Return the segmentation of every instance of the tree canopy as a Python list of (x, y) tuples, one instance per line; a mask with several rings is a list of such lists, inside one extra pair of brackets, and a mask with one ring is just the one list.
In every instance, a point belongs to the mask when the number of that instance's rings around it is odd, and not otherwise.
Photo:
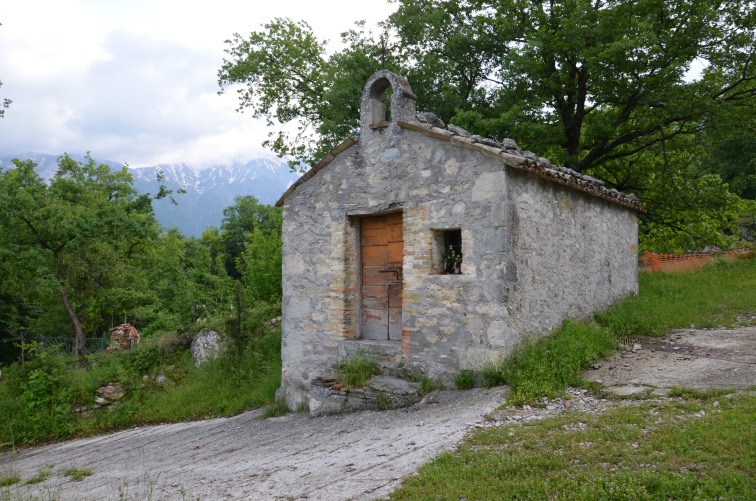
[(347, 136), (358, 134), (359, 101), (363, 84), (381, 65), (407, 76), (418, 99), (418, 111), (432, 111), (444, 120), (493, 139), (515, 138), (519, 145), (560, 164), (604, 179), (611, 187), (633, 192), (657, 209), (669, 204), (669, 193), (660, 179), (676, 179), (691, 203), (680, 204), (692, 210), (692, 201), (706, 197), (713, 225), (692, 224), (692, 213), (683, 218), (651, 209), (644, 220), (698, 236), (680, 241), (700, 243), (732, 232), (731, 215), (744, 207), (727, 195), (730, 186), (710, 178), (699, 179), (705, 173), (721, 174), (741, 193), (748, 193), (749, 177), (732, 173), (740, 164), (722, 162), (717, 153), (730, 142), (733, 133), (756, 136), (756, 2), (705, 0), (565, 0), (561, 1), (399, 0), (397, 10), (382, 24), (379, 36), (365, 31), (362, 24), (342, 35), (343, 49), (330, 54), (306, 23), (277, 18), (246, 38), (238, 34), (228, 41), (227, 56), (218, 74), (221, 93), (233, 86), (239, 93), (239, 111), (248, 110), (278, 127), (265, 143), (293, 166), (315, 162)]
[(16, 167), (0, 174), (0, 229), (3, 235), (2, 246), (4, 290), (12, 294), (21, 294), (17, 287), (36, 286), (40, 295), (49, 295), (55, 290), (75, 332), (77, 351), (82, 355), (85, 347), (85, 331), (92, 331), (103, 310), (122, 311), (140, 300), (131, 284), (129, 269), (137, 265), (136, 258), (158, 234), (158, 225), (152, 212), (150, 195), (138, 196), (131, 185), (132, 179), (126, 168), (116, 171), (103, 164), (98, 165), (90, 156), (81, 164), (65, 154), (58, 161), (58, 171), (47, 185), (36, 172), (33, 161), (13, 161)]

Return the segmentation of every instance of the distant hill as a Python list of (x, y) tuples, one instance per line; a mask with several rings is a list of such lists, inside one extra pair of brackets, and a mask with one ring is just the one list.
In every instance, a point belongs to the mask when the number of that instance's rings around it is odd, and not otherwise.
[[(176, 227), (186, 236), (200, 236), (207, 226), (220, 226), (223, 216), (223, 209), (233, 204), (235, 195), (252, 195), (263, 203), (273, 204), (300, 175), (291, 172), (286, 162), (276, 159), (256, 159), (245, 163), (213, 166), (199, 169), (183, 164), (168, 164), (129, 169), (134, 178), (134, 185), (138, 192), (155, 194), (158, 190), (157, 173), (161, 170), (165, 178), (163, 182), (167, 189), (172, 189), (178, 206), (165, 199), (153, 202), (156, 217), (165, 228)], [(0, 156), (0, 169), (11, 168), (13, 158), (33, 160), (37, 165), (37, 172), (48, 181), (57, 171), (57, 155), (24, 153), (20, 154)], [(121, 168), (122, 164), (96, 158), (97, 163), (105, 163), (114, 168)], [(83, 155), (70, 155), (79, 162), (84, 159)], [(175, 194), (181, 188), (186, 189), (186, 194)]]

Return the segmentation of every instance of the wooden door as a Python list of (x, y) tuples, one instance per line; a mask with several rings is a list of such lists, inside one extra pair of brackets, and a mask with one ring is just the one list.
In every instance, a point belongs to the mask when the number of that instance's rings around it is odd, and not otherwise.
[(370, 217), (361, 220), (360, 229), (361, 279), (361, 337), (366, 339), (401, 340), (402, 324), (403, 254), (404, 250), (402, 213), (395, 213), (382, 216)]

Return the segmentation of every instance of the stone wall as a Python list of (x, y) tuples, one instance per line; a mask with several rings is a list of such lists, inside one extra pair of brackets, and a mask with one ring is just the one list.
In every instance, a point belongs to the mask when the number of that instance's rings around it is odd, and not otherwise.
[[(584, 317), (637, 290), (637, 210), (642, 210), (636, 199), (605, 188), (600, 181), (553, 165), (529, 152), (520, 152), (513, 140), (505, 140), (505, 144), (474, 136), (457, 127), (441, 128), (438, 119), (428, 114), (407, 118), (415, 103), (405, 80), (390, 81), (402, 91), (393, 95), (392, 113), (400, 118), (387, 123), (382, 120), (383, 108), (371, 112), (387, 83), (381, 80), (388, 72), (379, 72), (369, 81), (363, 96), (363, 121), (359, 141), (348, 140), (321, 161), (286, 193), (279, 203), (284, 205), (283, 342), (283, 379), (281, 392), (292, 409), (307, 403), (312, 381), (330, 370), (340, 354), (356, 350), (362, 344), (390, 359), (398, 352), (408, 370), (448, 381), (460, 368), (477, 369), (509, 352), (526, 335), (544, 335), (568, 317)], [(402, 212), (404, 236), (402, 342), (388, 347), (359, 340), (359, 218), (389, 212)], [(460, 274), (441, 274), (439, 242), (444, 233), (452, 230), (461, 235), (463, 257)]]
[[(359, 338), (358, 236), (360, 216), (402, 210), (405, 237), (402, 355), (406, 364), (432, 377), (449, 378), (461, 368), (479, 368), (488, 361), (507, 354), (526, 333), (542, 334), (559, 325), (567, 317), (583, 317), (637, 290), (637, 226), (633, 210), (510, 167), (498, 160), (406, 128), (385, 134), (373, 130), (288, 195), (284, 205), (283, 386), (289, 402), (294, 407), (305, 398), (310, 381), (331, 367), (337, 358), (341, 341)], [(433, 268), (434, 232), (449, 228), (461, 228), (464, 260), (461, 275), (440, 275)]]

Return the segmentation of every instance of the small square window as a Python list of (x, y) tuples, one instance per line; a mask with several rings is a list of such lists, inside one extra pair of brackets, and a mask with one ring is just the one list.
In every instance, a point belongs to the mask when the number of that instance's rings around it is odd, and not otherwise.
[(432, 259), (434, 272), (444, 274), (461, 274), (461, 269), (463, 257), (462, 252), (462, 238), (461, 229), (449, 229), (433, 230), (434, 237), (433, 242), (433, 250)]

